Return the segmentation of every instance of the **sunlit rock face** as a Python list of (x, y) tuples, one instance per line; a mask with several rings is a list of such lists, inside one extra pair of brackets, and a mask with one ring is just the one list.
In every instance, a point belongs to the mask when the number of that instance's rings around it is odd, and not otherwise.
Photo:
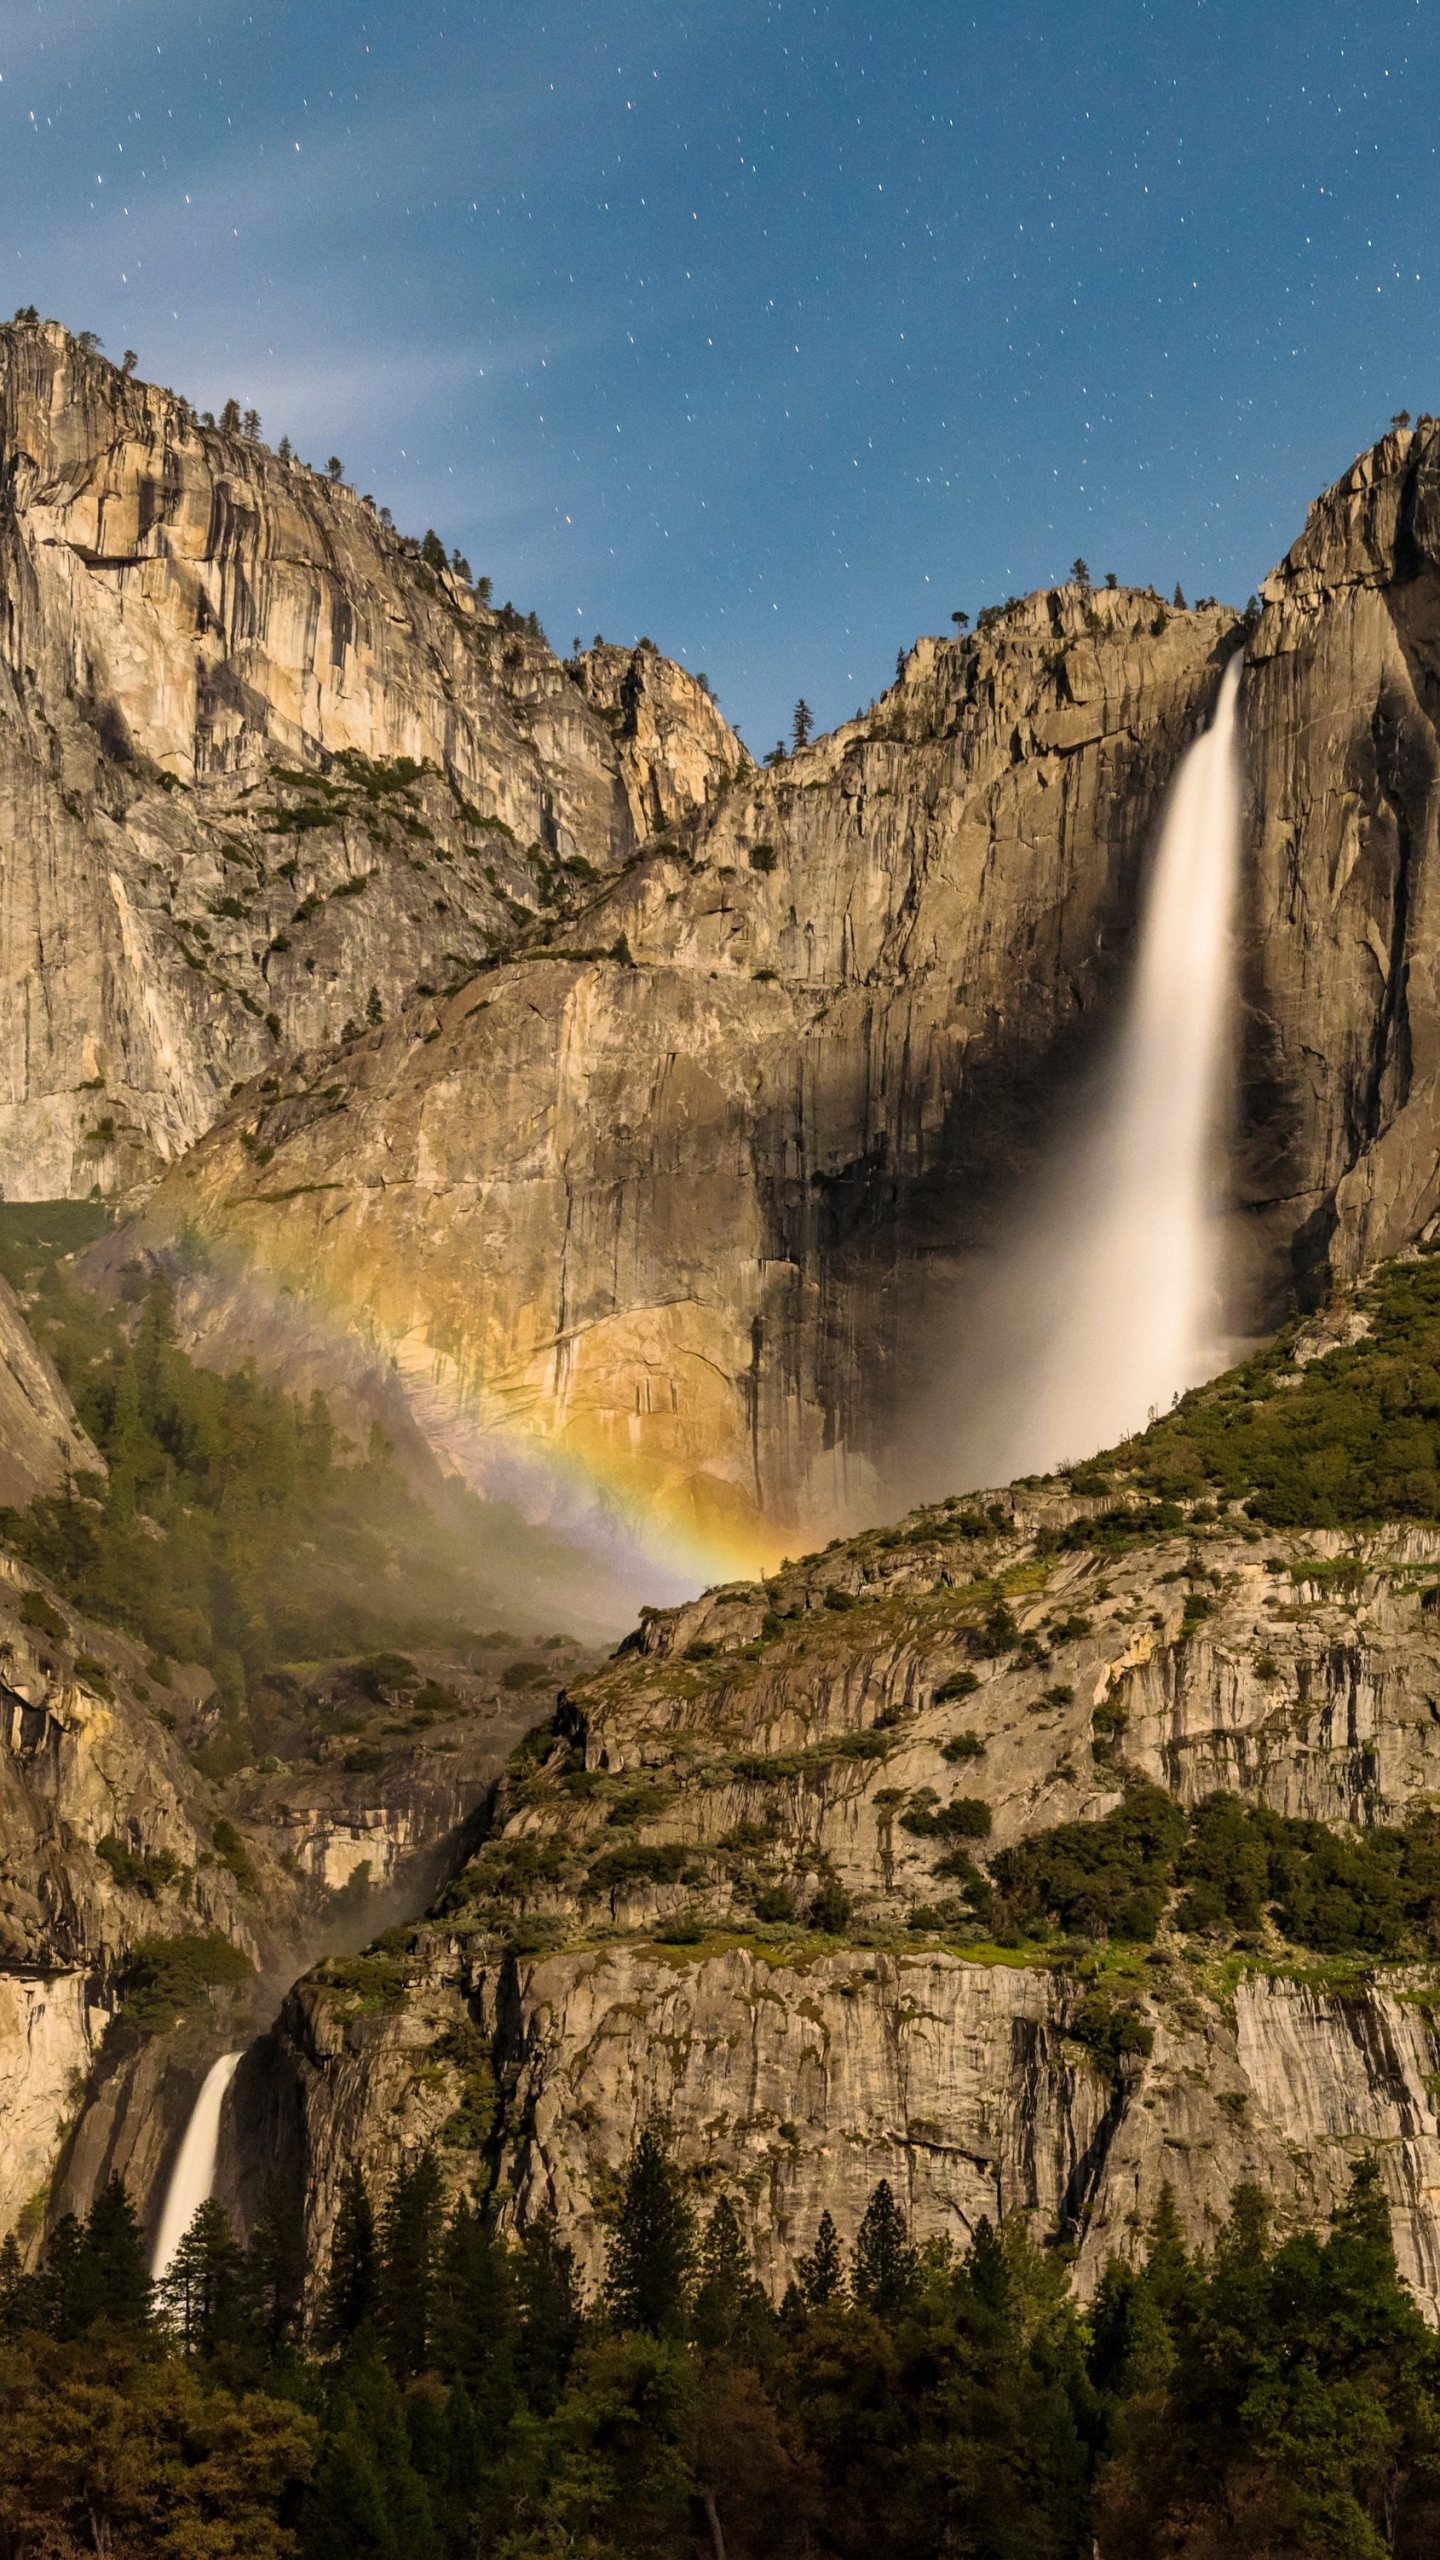
[(1440, 1017), (1436, 981), (1440, 926), (1440, 425), (1391, 432), (1311, 507), (1304, 532), (1262, 589), (1264, 611), (1250, 643), (1241, 710), (1251, 794), (1250, 918), (1246, 958), (1245, 1191), (1279, 1265), (1292, 1238), (1302, 1288), (1319, 1295), (1331, 1267), (1343, 1274), (1404, 1244), (1440, 1205), (1437, 1134)]
[[(460, 577), (430, 567), (357, 494), (240, 436), (205, 428), (173, 393), (132, 380), (48, 323), (0, 329), (0, 1172), (11, 1198), (119, 1190), (184, 1150), (209, 1125), (234, 1082), (267, 1069), (286, 1048), (338, 1038), (348, 1020), (391, 1018), (416, 986), (463, 980), (571, 862), (603, 874), (634, 854), (637, 811), (675, 816), (741, 765), (742, 750), (699, 686), (679, 669), (623, 664), (598, 686), (598, 708), (516, 618), (483, 609)], [(627, 685), (638, 710), (606, 714)]]
[[(1130, 937), (1143, 849), (1179, 757), (1213, 703), (1236, 618), (1217, 609), (1168, 617), (1153, 596), (1068, 589), (1031, 599), (973, 641), (920, 641), (880, 706), (770, 773), (746, 767), (719, 790), (703, 726), (682, 759), (674, 732), (674, 671), (595, 651), (579, 670), (585, 697), (656, 745), (647, 800), (623, 765), (635, 821), (665, 828), (617, 877), (593, 883), (563, 921), (521, 929), (511, 956), (456, 993), (327, 1055), (290, 1060), (276, 1093), (252, 1087), (159, 1190), (124, 1249), (201, 1232), (222, 1289), (239, 1267), (317, 1299), (400, 1375), (435, 1445), (497, 1487), (517, 1463), (579, 1477), (670, 1541), (691, 1569), (777, 1551), (878, 1509), (897, 1411), (913, 1391), (942, 1290), (929, 1286), (1035, 1143), (1040, 1107), (1108, 1012)], [(703, 790), (706, 810), (677, 825), (674, 797)]]

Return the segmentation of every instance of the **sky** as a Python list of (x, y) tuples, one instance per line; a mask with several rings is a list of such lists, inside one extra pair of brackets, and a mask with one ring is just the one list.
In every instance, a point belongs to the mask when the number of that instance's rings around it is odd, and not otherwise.
[(234, 395), (312, 461), (331, 454), (412, 533), (432, 525), (524, 610), (537, 609), (553, 645), (644, 634), (708, 678), (757, 754), (785, 729), (800, 693), (827, 727), (880, 692), (915, 634), (1064, 575), (1078, 552), (1099, 575), (1243, 601), (1301, 528), (1307, 504), (1400, 409), (1440, 409), (1440, 0), (1070, 0), (974, 10), (955, 0), (475, 0), (270, 0), (0, 0), (0, 309), (31, 302), (209, 408)]

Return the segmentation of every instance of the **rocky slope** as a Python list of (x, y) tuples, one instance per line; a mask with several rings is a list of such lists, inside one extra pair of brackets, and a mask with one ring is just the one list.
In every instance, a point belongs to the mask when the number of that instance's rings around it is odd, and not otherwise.
[(235, 1082), (264, 1071), (282, 1050), (339, 1039), (347, 1021), (390, 1018), (418, 987), (456, 984), (569, 881), (614, 870), (648, 833), (735, 774), (743, 752), (699, 685), (652, 652), (604, 652), (587, 690), (510, 611), (495, 612), (381, 521), (371, 502), (250, 440), (205, 426), (176, 394), (125, 376), (51, 323), (0, 328), (0, 950), (8, 988), (0, 1065), (0, 1188), (13, 1199), (115, 1190), (148, 1176), (206, 1129)]
[[(516, 1767), (497, 1829), (422, 1926), (302, 1984), (236, 2084), (244, 2142), (284, 2147), (302, 2179), (319, 2264), (346, 2160), (362, 2156), (379, 2179), (431, 2141), (456, 2186), (494, 2180), (508, 2216), (553, 2206), (594, 2274), (618, 2171), (648, 2114), (660, 2113), (700, 2194), (729, 2193), (751, 2228), (766, 2279), (782, 2285), (827, 2204), (847, 2235), (877, 2178), (888, 2178), (921, 2232), (967, 2233), (981, 2214), (1023, 2208), (1074, 2250), (1081, 2288), (1133, 2240), (1166, 2182), (1197, 2235), (1219, 2218), (1237, 2179), (1259, 2180), (1288, 2220), (1322, 2219), (1365, 2146), (1381, 2158), (1406, 2275), (1440, 2316), (1440, 1975), (1430, 1960), (1323, 1956), (1260, 1931), (1198, 1936), (1173, 1905), (1153, 1941), (996, 1942), (961, 1877), (1061, 1822), (1098, 1826), (1148, 1783), (1192, 1807), (1218, 1792), (1347, 1833), (1432, 1805), (1440, 1791), (1440, 1528), (1424, 1519), (1367, 1529), (1258, 1530), (1237, 1503), (1147, 1504), (1145, 1442), (1100, 1497), (1058, 1484), (1019, 1490), (980, 1510), (956, 1502), (646, 1622), (609, 1667), (571, 1690), (545, 1752)], [(1298, 1339), (1263, 1388), (1274, 1406), (1354, 1330), (1353, 1319)]]

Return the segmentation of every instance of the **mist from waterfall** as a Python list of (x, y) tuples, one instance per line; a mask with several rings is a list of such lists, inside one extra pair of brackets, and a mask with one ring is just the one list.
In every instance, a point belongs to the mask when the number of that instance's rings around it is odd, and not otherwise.
[(152, 2263), (152, 2280), (158, 2283), (165, 2277), (197, 2208), (211, 2195), (216, 2171), (221, 2113), (224, 2100), (241, 2057), (238, 2052), (221, 2056), (210, 2068), (196, 2098), (171, 2175)]
[(1083, 1458), (1114, 1443), (1225, 1363), (1221, 1222), (1215, 1194), (1230, 1089), (1233, 988), (1232, 918), (1240, 848), (1241, 788), (1235, 720), (1242, 659), (1238, 651), (1224, 673), (1211, 726), (1187, 749), (1166, 802), (1142, 908), (1134, 974), (1117, 1043), (1068, 1126), (1046, 1156), (967, 1306), (953, 1384), (960, 1418), (945, 1451), (946, 1488), (994, 1485)]

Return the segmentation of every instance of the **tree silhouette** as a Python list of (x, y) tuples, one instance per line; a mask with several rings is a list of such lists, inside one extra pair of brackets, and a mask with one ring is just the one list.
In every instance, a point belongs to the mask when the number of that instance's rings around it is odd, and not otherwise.
[(663, 2337), (682, 2333), (695, 2250), (693, 2215), (654, 2119), (644, 2127), (631, 2161), (608, 2252), (604, 2293), (614, 2322), (618, 2329), (644, 2331)]
[(333, 2235), (329, 2272), (320, 2324), (321, 2341), (331, 2347), (340, 2346), (377, 2317), (379, 2302), (379, 2264), (375, 2218), (360, 2163), (352, 2161), (345, 2171)]
[(403, 2378), (422, 2372), (427, 2364), (441, 2234), (441, 2185), (438, 2165), (427, 2150), (414, 2165), (399, 2170), (381, 2216), (379, 2308), (380, 2326), (391, 2368)]
[(808, 742), (813, 732), (813, 714), (802, 696), (797, 702), (792, 717), (792, 744), (794, 752), (799, 753)]
[(230, 398), (224, 404), (220, 418), (220, 427), (222, 432), (237, 434), (241, 431), (241, 414), (240, 405), (236, 399)]
[(325, 467), (327, 476), (333, 483), (337, 483), (341, 480), (343, 473), (343, 464), (339, 456), (332, 454), (328, 459)]
[(1090, 586), (1090, 573), (1088, 565), (1082, 556), (1077, 555), (1072, 564), (1071, 575), (1073, 581), (1085, 589)]
[(841, 2298), (845, 2284), (843, 2261), (837, 2232), (831, 2213), (826, 2209), (822, 2214), (818, 2227), (814, 2252), (797, 2261), (797, 2277), (800, 2290), (807, 2303), (817, 2308)]
[(872, 2193), (853, 2248), (851, 2266), (853, 2292), (857, 2302), (884, 2318), (903, 2308), (917, 2273), (917, 2254), (909, 2242), (905, 2219), (886, 2180), (881, 2180)]

